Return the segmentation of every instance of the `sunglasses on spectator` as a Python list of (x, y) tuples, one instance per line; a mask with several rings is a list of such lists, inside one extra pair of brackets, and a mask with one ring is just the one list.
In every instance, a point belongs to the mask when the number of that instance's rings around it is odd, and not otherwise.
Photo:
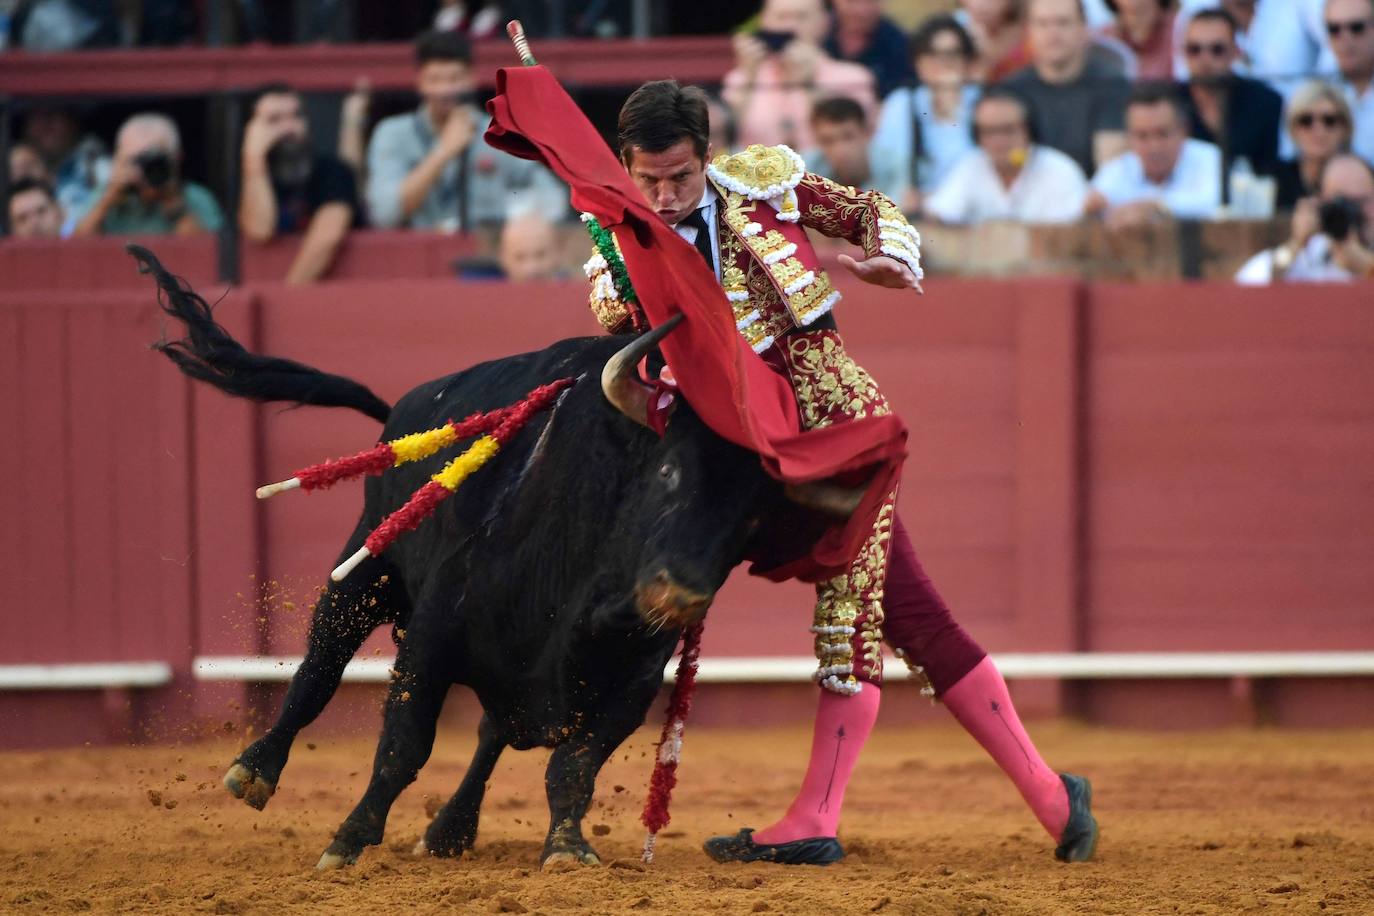
[(1319, 123), (1327, 129), (1333, 130), (1346, 125), (1346, 120), (1342, 114), (1325, 113), (1320, 115), (1310, 112), (1304, 112), (1294, 117), (1294, 124), (1301, 129), (1311, 129), (1315, 124)]
[(1190, 42), (1185, 44), (1185, 54), (1189, 57), (1198, 57), (1207, 54), (1213, 57), (1220, 58), (1226, 56), (1231, 50), (1231, 46), (1223, 42), (1207, 43), (1198, 43)]
[(1370, 20), (1355, 20), (1343, 22), (1328, 21), (1325, 26), (1330, 38), (1335, 38), (1347, 31), (1353, 38), (1363, 35), (1370, 26)]

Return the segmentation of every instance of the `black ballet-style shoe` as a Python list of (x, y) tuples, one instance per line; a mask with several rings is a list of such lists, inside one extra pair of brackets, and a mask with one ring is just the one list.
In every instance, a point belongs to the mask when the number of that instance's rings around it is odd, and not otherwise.
[(743, 828), (736, 835), (711, 837), (704, 844), (704, 851), (717, 862), (747, 862), (762, 861), (788, 865), (829, 865), (844, 858), (846, 852), (835, 837), (815, 837), (779, 844), (759, 844), (752, 840), (753, 828)]
[(1064, 862), (1085, 862), (1093, 857), (1099, 833), (1098, 825), (1091, 811), (1092, 793), (1091, 784), (1086, 778), (1069, 774), (1059, 774), (1068, 794), (1070, 814), (1060, 842), (1055, 851), (1055, 858)]

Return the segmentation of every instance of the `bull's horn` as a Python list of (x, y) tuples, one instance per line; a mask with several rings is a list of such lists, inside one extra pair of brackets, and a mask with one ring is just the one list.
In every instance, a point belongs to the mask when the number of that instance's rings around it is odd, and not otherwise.
[(786, 497), (799, 505), (838, 517), (849, 517), (856, 511), (866, 491), (866, 487), (846, 487), (817, 481), (799, 484), (788, 484), (783, 488)]
[(606, 399), (623, 414), (641, 425), (648, 426), (648, 404), (650, 389), (638, 382), (635, 376), (637, 363), (664, 338), (676, 328), (683, 318), (683, 314), (677, 314), (661, 325), (640, 336), (610, 357), (604, 365), (601, 376), (601, 386)]

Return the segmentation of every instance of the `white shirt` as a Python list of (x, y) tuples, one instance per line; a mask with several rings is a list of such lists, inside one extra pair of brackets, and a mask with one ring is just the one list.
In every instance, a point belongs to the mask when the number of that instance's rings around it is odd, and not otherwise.
[[(717, 280), (721, 278), (719, 247), (719, 230), (716, 219), (717, 195), (708, 179), (702, 198), (696, 209), (701, 212), (705, 220), (710, 237), (712, 256), (712, 264)], [(687, 226), (685, 218), (672, 228), (676, 233), (690, 244), (695, 246), (698, 230), (695, 226)]]
[(1026, 163), (1009, 188), (997, 174), (989, 157), (982, 149), (973, 149), (959, 161), (945, 181), (927, 201), (927, 211), (942, 221), (955, 224), (968, 224), (994, 220), (1009, 220), (1027, 223), (1058, 223), (1075, 221), (1081, 216), (1088, 191), (1087, 178), (1072, 158), (1057, 150), (1039, 145), (1031, 147)]
[(1268, 285), (1278, 280), (1290, 282), (1348, 282), (1354, 279), (1350, 273), (1333, 262), (1330, 238), (1319, 233), (1312, 237), (1294, 258), (1288, 270), (1281, 276), (1276, 276), (1275, 249), (1265, 250), (1252, 257), (1237, 273), (1235, 279), (1237, 283), (1250, 286)]
[(1102, 165), (1092, 180), (1092, 186), (1114, 207), (1145, 200), (1159, 200), (1176, 218), (1199, 219), (1211, 217), (1218, 210), (1221, 201), (1222, 159), (1220, 151), (1215, 145), (1188, 138), (1184, 143), (1172, 173), (1162, 184), (1155, 184), (1146, 178), (1139, 157), (1131, 151)]
[(1369, 163), (1374, 163), (1374, 82), (1367, 86), (1363, 94), (1358, 95), (1353, 85), (1343, 81), (1342, 88), (1351, 107), (1354, 120), (1354, 132), (1352, 138), (1352, 151)]

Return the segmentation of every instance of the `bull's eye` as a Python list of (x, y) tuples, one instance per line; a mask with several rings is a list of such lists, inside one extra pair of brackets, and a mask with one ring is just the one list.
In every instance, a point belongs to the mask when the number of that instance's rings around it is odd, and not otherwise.
[(678, 468), (670, 462), (666, 462), (660, 466), (658, 471), (660, 478), (663, 479), (668, 489), (672, 490), (678, 487), (680, 480), (680, 472)]

